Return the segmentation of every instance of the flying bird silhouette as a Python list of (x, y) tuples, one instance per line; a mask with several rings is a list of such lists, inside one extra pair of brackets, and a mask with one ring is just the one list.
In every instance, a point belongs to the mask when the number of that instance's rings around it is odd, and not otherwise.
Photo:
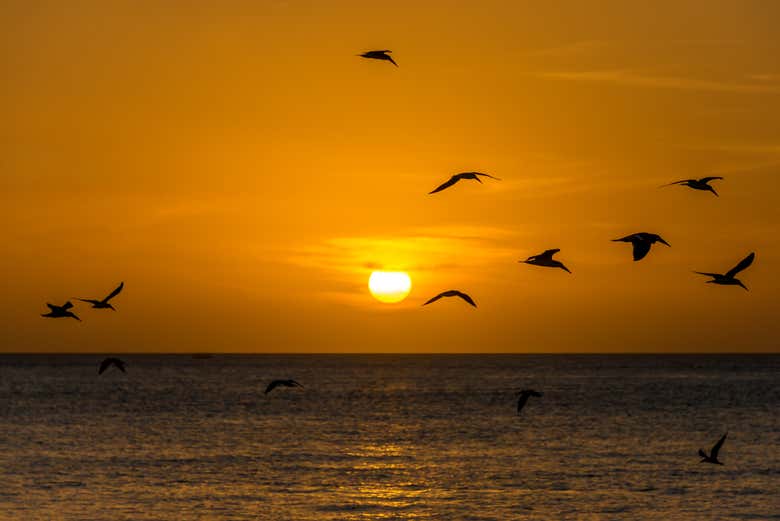
[(698, 454), (702, 459), (700, 462), (723, 465), (723, 463), (718, 460), (718, 454), (727, 436), (728, 432), (723, 435), (715, 445), (711, 448), (709, 457), (702, 449), (699, 449)]
[(542, 397), (543, 393), (532, 390), (523, 390), (517, 393), (518, 397), (517, 408), (517, 414), (520, 415), (521, 411), (524, 407), (529, 397), (533, 396), (534, 397)]
[(374, 59), (388, 61), (398, 67), (398, 65), (389, 54), (393, 52), (390, 50), (374, 50), (372, 51), (365, 52), (357, 56), (369, 59)]
[(267, 394), (277, 387), (281, 386), (286, 387), (293, 387), (297, 386), (303, 388), (301, 384), (296, 381), (291, 379), (283, 380), (274, 380), (269, 384), (265, 390), (264, 394)]
[(723, 285), (740, 285), (743, 289), (748, 290), (748, 289), (739, 279), (735, 278), (735, 275), (747, 268), (753, 263), (756, 254), (752, 251), (751, 253), (725, 274), (721, 274), (695, 271), (695, 273), (712, 277), (713, 279), (705, 282)]
[(434, 302), (444, 297), (458, 297), (462, 299), (473, 307), (478, 307), (474, 301), (468, 294), (461, 292), (457, 290), (449, 290), (441, 293), (430, 299), (422, 305), (424, 306)]
[(73, 318), (79, 321), (82, 321), (79, 317), (72, 312), (68, 311), (74, 305), (68, 300), (64, 305), (58, 306), (48, 303), (45, 304), (50, 308), (50, 312), (45, 314), (41, 314), (42, 317), (53, 318)]
[(551, 259), (554, 255), (561, 250), (559, 249), (549, 249), (540, 254), (532, 256), (525, 260), (518, 261), (517, 262), (531, 264), (537, 266), (560, 268), (571, 274), (571, 272), (564, 264), (559, 261)]
[(442, 184), (428, 194), (433, 194), (441, 191), (452, 186), (461, 180), (472, 179), (482, 183), (480, 177), (486, 177), (491, 178), (497, 180), (501, 180), (501, 179), (491, 175), (478, 172), (464, 172), (453, 175), (449, 180)]
[(667, 246), (671, 246), (663, 239), (659, 235), (645, 232), (640, 232), (618, 239), (614, 239), (613, 242), (630, 242), (633, 246), (633, 257), (634, 261), (640, 260), (646, 256), (655, 242), (659, 242)]
[(100, 365), (98, 371), (99, 376), (112, 366), (112, 365), (116, 367), (124, 373), (126, 372), (125, 367), (125, 362), (118, 358), (112, 357), (108, 357), (103, 360)]
[(675, 185), (682, 185), (687, 186), (693, 189), (700, 190), (709, 191), (718, 197), (718, 194), (713, 187), (709, 185), (709, 182), (716, 180), (721, 180), (725, 178), (718, 176), (712, 176), (699, 179), (690, 179), (682, 180), (660, 186), (663, 187)]
[(101, 309), (110, 309), (115, 311), (115, 308), (108, 302), (113, 298), (121, 292), (124, 286), (122, 281), (119, 286), (112, 291), (108, 296), (101, 300), (91, 299), (77, 298), (75, 299), (92, 304), (92, 308)]

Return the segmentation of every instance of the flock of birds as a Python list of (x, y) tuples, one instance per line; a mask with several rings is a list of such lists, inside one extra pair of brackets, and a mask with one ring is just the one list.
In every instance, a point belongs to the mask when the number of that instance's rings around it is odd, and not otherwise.
[[(671, 247), (660, 235), (646, 232), (638, 232), (612, 241), (632, 243), (634, 262), (643, 259), (649, 252), (653, 244), (658, 243)], [(694, 272), (712, 278), (706, 282), (722, 285), (738, 285), (747, 290), (748, 288), (735, 276), (753, 263), (756, 255), (752, 252), (725, 274), (706, 272)], [(553, 258), (561, 249), (554, 248), (517, 262), (536, 266), (562, 269), (568, 273), (572, 273), (563, 263)], [(488, 178), (501, 181), (500, 178), (482, 172), (462, 172), (452, 176), (429, 193), (434, 194), (450, 188), (462, 180), (474, 180), (482, 184), (481, 178)], [(695, 190), (708, 191), (717, 196), (719, 195), (709, 183), (715, 180), (723, 180), (721, 176), (711, 176), (698, 179), (687, 179), (673, 182), (663, 186), (681, 185)], [(47, 318), (71, 318), (81, 321), (79, 317), (70, 310), (74, 307), (70, 300), (60, 306), (48, 303), (49, 312), (40, 315)], [(88, 303), (95, 309), (115, 309), (110, 301), (124, 289), (124, 281), (103, 299), (73, 298), (77, 300)], [(478, 307), (472, 297), (466, 293), (455, 289), (442, 292), (426, 301), (423, 305), (427, 305), (446, 297), (457, 297), (474, 307)], [(724, 464), (718, 460), (718, 454), (728, 434), (726, 432), (711, 449), (709, 455), (700, 448), (698, 453), (703, 463)], [(122, 372), (126, 372), (126, 363), (117, 357), (108, 357), (101, 362), (98, 369), (98, 376), (114, 367)], [(396, 62), (390, 55), (392, 50), (373, 50), (357, 55), (364, 58), (387, 61), (398, 67)], [(276, 379), (267, 384), (264, 394), (268, 394), (278, 387), (304, 387), (300, 383), (292, 379)], [(518, 391), (517, 412), (519, 416), (530, 397), (542, 397), (543, 393), (533, 390)]]

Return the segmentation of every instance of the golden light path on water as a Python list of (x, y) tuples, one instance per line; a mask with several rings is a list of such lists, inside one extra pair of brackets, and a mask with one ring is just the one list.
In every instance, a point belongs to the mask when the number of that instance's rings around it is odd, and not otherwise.
[(381, 302), (388, 303), (395, 303), (403, 301), (408, 295), (411, 289), (411, 280), (407, 272), (375, 271), (370, 274), (368, 284), (369, 290), (374, 297)]

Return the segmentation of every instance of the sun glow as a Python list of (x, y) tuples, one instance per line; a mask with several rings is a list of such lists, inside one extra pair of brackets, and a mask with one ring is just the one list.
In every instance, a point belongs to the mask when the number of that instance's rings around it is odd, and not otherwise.
[(375, 298), (381, 302), (388, 303), (396, 303), (405, 299), (411, 290), (411, 280), (408, 274), (404, 272), (395, 272), (375, 271), (369, 276), (368, 286), (371, 293)]

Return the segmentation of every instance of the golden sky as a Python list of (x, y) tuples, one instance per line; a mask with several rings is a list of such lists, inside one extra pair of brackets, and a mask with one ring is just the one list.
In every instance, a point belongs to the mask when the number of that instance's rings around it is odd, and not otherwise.
[[(450, 1), (375, 3), (361, 1), (7, 1), (0, 3), (0, 267), (4, 282), (0, 313), (0, 351), (386, 352), (777, 351), (780, 334), (780, 83), (780, 3), (767, 1), (574, 2)], [(366, 290), (369, 273), (382, 268), (409, 271), (414, 286), (401, 304), (380, 304)], [(41, 319), (46, 303), (106, 295), (123, 279), (127, 287), (114, 302), (118, 313), (76, 306), (83, 321)], [(757, 262), (740, 276), (751, 291), (708, 284), (691, 270), (725, 272), (752, 250)], [(673, 247), (655, 246), (646, 259), (633, 263), (628, 245), (609, 241), (640, 230), (661, 234)], [(475, 170), (490, 173), (503, 181), (464, 182), (434, 196), (426, 194), (453, 173)], [(573, 273), (518, 264), (517, 260), (553, 247)], [(715, 185), (722, 197), (681, 187), (656, 188), (672, 180), (723, 175)], [(472, 294), (479, 308), (448, 300), (421, 308), (429, 297), (453, 287)], [(355, 56), (370, 49), (392, 49), (400, 67)]]

